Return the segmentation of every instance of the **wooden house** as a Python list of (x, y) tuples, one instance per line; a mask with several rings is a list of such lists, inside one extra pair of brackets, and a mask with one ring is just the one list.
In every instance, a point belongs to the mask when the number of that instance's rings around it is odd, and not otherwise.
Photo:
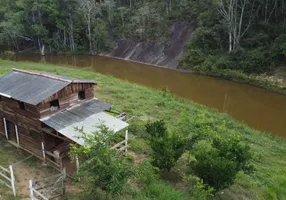
[[(76, 165), (72, 164), (68, 154), (70, 143), (76, 143), (80, 145), (85, 143), (78, 137), (80, 133), (75, 130), (75, 127), (83, 127), (86, 132), (96, 131), (96, 123), (103, 123), (116, 132), (125, 128), (129, 125), (120, 119), (112, 116), (107, 113), (111, 108), (111, 105), (103, 102), (94, 97), (94, 88), (96, 82), (89, 80), (71, 78), (43, 72), (36, 72), (15, 69), (0, 78), (0, 135), (4, 136), (12, 144), (32, 154), (46, 162), (51, 163), (59, 169), (66, 167), (69, 174), (75, 171)], [(127, 137), (125, 142), (127, 146)]]

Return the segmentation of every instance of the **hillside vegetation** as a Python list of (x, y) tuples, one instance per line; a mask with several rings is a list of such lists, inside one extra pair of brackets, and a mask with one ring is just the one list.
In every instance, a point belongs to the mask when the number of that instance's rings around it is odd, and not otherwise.
[[(123, 111), (135, 116), (129, 128), (130, 134), (130, 158), (133, 164), (136, 165), (153, 154), (154, 149), (149, 146), (145, 124), (149, 121), (164, 120), (169, 130), (178, 130), (189, 134), (194, 133), (206, 137), (196, 146), (202, 150), (209, 146), (205, 145), (215, 137), (220, 137), (228, 140), (233, 135), (240, 140), (242, 144), (248, 145), (253, 156), (249, 163), (254, 167), (253, 173), (238, 173), (232, 185), (215, 193), (214, 199), (223, 199), (227, 200), (234, 199), (285, 199), (286, 173), (285, 169), (286, 163), (286, 143), (284, 139), (272, 136), (268, 133), (264, 133), (254, 130), (243, 124), (238, 123), (225, 114), (221, 114), (216, 111), (197, 104), (191, 101), (185, 100), (178, 98), (164, 90), (158, 91), (134, 84), (119, 80), (115, 78), (93, 72), (90, 68), (82, 69), (44, 64), (22, 62), (0, 61), (0, 75), (6, 73), (14, 67), (22, 69), (31, 70), (45, 71), (62, 75), (81, 78), (94, 79), (98, 82), (95, 95), (100, 99), (112, 104), (115, 109)], [(188, 175), (193, 175), (191, 164), (195, 159), (195, 154), (187, 151), (177, 162), (170, 172), (165, 172), (160, 174), (159, 180), (148, 170), (141, 174), (140, 181), (145, 180), (145, 185), (144, 187), (139, 184), (132, 184), (116, 199), (171, 199), (192, 199), (194, 194), (188, 189), (192, 188), (192, 182), (187, 182), (182, 178)], [(183, 130), (183, 124), (188, 124), (187, 129)], [(65, 199), (76, 199), (76, 196), (72, 196)], [(182, 121), (179, 119), (188, 119), (187, 123)], [(100, 195), (99, 191), (95, 194)]]
[(38, 51), (42, 51), (45, 45), (45, 52), (87, 52), (94, 53), (98, 51), (107, 50), (113, 47), (115, 39), (125, 39), (125, 38), (144, 41), (158, 40), (164, 42), (164, 36), (168, 36), (169, 27), (171, 26), (173, 21), (178, 21), (183, 20), (190, 21), (191, 16), (187, 13), (190, 5), (189, 1), (173, 0), (111, 0), (99, 1), (101, 0), (40, 0), (36, 1), (32, 0), (1, 0), (0, 17), (0, 42), (8, 45), (12, 47), (16, 50), (31, 47)]
[(182, 65), (186, 68), (191, 68), (202, 73), (216, 75), (227, 78), (230, 77), (244, 78), (242, 73), (249, 74), (260, 74), (264, 73), (271, 74), (275, 71), (278, 65), (285, 59), (286, 51), (286, 12), (285, 1), (281, 0), (266, 1), (254, 0), (220, 0), (218, 1), (199, 1), (192, 13), (195, 17), (197, 24), (197, 28), (189, 42)]
[(0, 0), (0, 44), (8, 46), (16, 51), (31, 48), (39, 52), (86, 52), (93, 53), (111, 50), (118, 39), (129, 39), (137, 41), (159, 41), (167, 44), (170, 33), (170, 27), (176, 22), (196, 23), (196, 28), (187, 46), (185, 55), (181, 63), (181, 67), (194, 70), (206, 74), (218, 75), (226, 78), (235, 76), (243, 78), (240, 73), (252, 74), (273, 73), (279, 63), (285, 59), (286, 49), (286, 4), (284, 0), (219, 0), (215, 1), (205, 0), (196, 1), (190, 0), (36, 0)]

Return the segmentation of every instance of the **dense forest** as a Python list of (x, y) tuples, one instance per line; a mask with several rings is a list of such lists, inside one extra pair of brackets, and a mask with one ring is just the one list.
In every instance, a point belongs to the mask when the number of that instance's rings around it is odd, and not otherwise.
[(192, 13), (197, 24), (197, 28), (192, 39), (188, 45), (188, 49), (185, 55), (184, 62), (185, 66), (190, 66), (197, 70), (206, 72), (210, 71), (214, 73), (218, 71), (237, 70), (246, 73), (253, 73), (257, 74), (267, 72), (272, 72), (278, 64), (285, 59), (286, 51), (286, 2), (283, 0), (219, 0), (217, 1), (198, 1), (196, 9)]
[(158, 41), (167, 44), (171, 26), (176, 22), (196, 23), (196, 29), (187, 45), (186, 51), (180, 66), (203, 72), (214, 72), (222, 70), (238, 70), (245, 73), (257, 73), (272, 72), (279, 63), (285, 59), (286, 49), (286, 2), (282, 0), (154, 0), (0, 0), (0, 45), (12, 48), (16, 51), (21, 51), (25, 49), (31, 49), (39, 52), (44, 51), (49, 53), (70, 52), (94, 53), (108, 51), (114, 47), (118, 39), (129, 39), (137, 41)]

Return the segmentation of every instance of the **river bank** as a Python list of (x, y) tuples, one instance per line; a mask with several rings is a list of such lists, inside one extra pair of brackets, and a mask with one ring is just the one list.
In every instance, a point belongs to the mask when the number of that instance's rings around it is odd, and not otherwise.
[[(115, 56), (111, 53), (99, 53), (96, 55), (103, 57), (133, 62), (135, 63), (157, 67), (186, 73), (197, 74), (205, 76), (215, 77), (221, 79), (233, 81), (239, 83), (243, 83), (263, 88), (273, 92), (275, 92), (286, 95), (286, 74), (285, 76), (286, 66), (278, 67), (276, 71), (272, 75), (264, 74), (259, 75), (249, 74), (244, 73), (239, 71), (226, 69), (227, 70), (212, 70), (207, 72), (202, 70), (198, 70), (194, 71), (186, 68), (179, 65), (179, 56), (175, 59), (177, 63), (171, 66), (166, 66), (154, 63), (150, 63), (141, 61), (140, 60), (132, 59), (129, 57), (121, 57)], [(14, 53), (9, 51), (6, 56), (1, 56), (5, 58), (13, 60)], [(60, 53), (56, 55), (74, 55), (67, 53)], [(85, 53), (75, 54), (75, 56), (82, 55), (90, 55)], [(32, 54), (37, 55), (37, 54), (27, 52), (23, 54)]]
[(205, 72), (206, 71), (194, 71), (189, 69), (177, 67), (175, 68), (171, 68), (167, 66), (163, 66), (159, 65), (146, 63), (134, 60), (129, 60), (129, 59), (112, 56), (108, 54), (100, 53), (97, 55), (104, 57), (105, 57), (122, 60), (129, 61), (136, 63), (152, 66), (156, 67), (169, 69), (177, 71), (186, 73), (197, 74), (205, 76), (209, 76), (219, 78), (226, 80), (234, 81), (235, 82), (248, 84), (254, 86), (260, 87), (266, 89), (270, 91), (275, 92), (286, 95), (286, 77), (284, 74), (286, 70), (284, 69), (285, 67), (282, 69), (280, 68), (272, 75), (263, 74), (259, 75), (253, 75), (251, 74), (249, 75), (239, 71), (233, 70), (225, 70)]
[[(64, 67), (50, 64), (23, 62), (0, 61), (0, 75), (4, 74), (13, 68), (17, 68), (29, 70), (45, 71), (62, 75), (81, 78), (94, 79), (98, 82), (95, 92), (96, 97), (114, 105), (114, 108), (130, 114), (136, 116), (136, 121), (132, 123), (133, 130), (130, 130), (131, 134), (131, 150), (133, 150), (138, 154), (145, 152), (148, 147), (144, 138), (140, 134), (144, 128), (144, 124), (147, 120), (164, 119), (170, 127), (176, 126), (176, 120), (185, 109), (190, 116), (198, 126), (198, 130), (220, 135), (225, 136), (232, 133), (239, 135), (244, 144), (249, 144), (254, 155), (252, 162), (255, 168), (255, 172), (249, 175), (245, 174), (239, 174), (233, 186), (219, 193), (216, 198), (228, 200), (233, 199), (282, 199), (286, 198), (286, 173), (285, 169), (286, 163), (286, 141), (279, 137), (270, 136), (270, 133), (263, 133), (248, 127), (247, 125), (239, 123), (231, 118), (226, 114), (222, 114), (217, 111), (195, 103), (191, 101), (179, 98), (165, 91), (159, 91), (120, 80), (110, 76), (100, 74), (95, 72), (90, 68), (77, 68), (69, 66)], [(186, 166), (184, 159), (179, 165)], [(181, 166), (177, 166), (177, 170), (181, 170)]]
[(282, 77), (280, 72), (276, 72), (272, 75), (265, 74), (257, 75), (250, 74), (246, 74), (242, 72), (234, 70), (230, 70), (226, 69), (227, 70), (219, 70), (206, 72), (204, 71), (193, 71), (193, 73), (196, 73), (202, 75), (215, 77), (227, 80), (234, 81), (239, 83), (243, 83), (263, 88), (273, 92), (275, 92), (286, 95), (286, 77)]

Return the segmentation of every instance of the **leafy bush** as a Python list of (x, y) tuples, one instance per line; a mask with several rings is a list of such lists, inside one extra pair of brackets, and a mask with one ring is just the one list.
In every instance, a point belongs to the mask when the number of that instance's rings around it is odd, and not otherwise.
[(281, 35), (275, 39), (275, 40), (272, 46), (271, 50), (275, 52), (275, 53), (279, 55), (279, 57), (280, 57), (284, 58), (286, 55), (286, 34), (283, 34)]
[(231, 65), (226, 68), (230, 68), (229, 69), (241, 70), (246, 73), (250, 74), (251, 73), (261, 73), (268, 72), (272, 71), (277, 63), (278, 60), (277, 53), (270, 51), (268, 47), (259, 47), (254, 49), (248, 50), (239, 50), (230, 54), (229, 56), (230, 56)]
[(121, 193), (125, 187), (129, 178), (133, 175), (133, 169), (131, 165), (125, 157), (119, 156), (115, 150), (111, 150), (109, 144), (114, 138), (115, 134), (106, 127), (102, 125), (103, 126), (99, 126), (99, 131), (88, 134), (82, 131), (84, 129), (78, 129), (82, 136), (82, 138), (85, 142), (85, 144), (79, 147), (76, 145), (71, 146), (71, 156), (78, 156), (81, 160), (81, 164), (77, 174), (78, 177), (83, 177), (83, 182), (85, 186), (85, 192), (87, 196), (91, 197), (96, 194), (97, 187), (101, 188), (102, 190), (106, 191), (107, 195), (110, 194), (114, 196)]
[(16, 54), (12, 51), (4, 51), (3, 55), (3, 59), (12, 59), (15, 55)]
[(206, 200), (208, 198), (213, 196), (214, 189), (211, 187), (203, 183), (203, 180), (197, 177), (191, 176), (187, 176), (189, 177), (185, 177), (185, 180), (189, 182), (190, 186), (189, 192), (192, 198), (196, 200)]
[(179, 134), (172, 134), (168, 132), (166, 127), (164, 121), (155, 121), (157, 122), (147, 124), (146, 129), (149, 134), (149, 139), (150, 145), (153, 151), (151, 155), (151, 156), (153, 160), (152, 164), (160, 169), (165, 169), (169, 171), (171, 170), (171, 169), (176, 163), (183, 153), (185, 149), (186, 139)]
[(147, 187), (152, 183), (157, 182), (160, 178), (158, 171), (159, 172), (158, 168), (154, 167), (150, 162), (151, 161), (145, 160), (137, 167), (135, 174), (136, 183), (141, 185), (142, 186), (146, 188)]
[(141, 138), (145, 138), (145, 139), (147, 138), (147, 134), (145, 126), (145, 122), (138, 120), (134, 121), (133, 121), (128, 128), (130, 134), (131, 134), (137, 137)]
[(241, 145), (238, 137), (232, 135), (227, 138), (223, 138), (217, 135), (209, 145), (205, 144), (200, 147), (196, 146), (195, 148), (195, 156), (196, 160), (191, 164), (192, 168), (197, 175), (204, 180), (204, 182), (212, 186), (217, 190), (222, 189), (231, 185), (236, 177), (236, 174), (240, 171), (248, 172), (249, 173), (253, 171), (253, 166), (249, 162), (252, 157), (249, 146), (245, 145)]

